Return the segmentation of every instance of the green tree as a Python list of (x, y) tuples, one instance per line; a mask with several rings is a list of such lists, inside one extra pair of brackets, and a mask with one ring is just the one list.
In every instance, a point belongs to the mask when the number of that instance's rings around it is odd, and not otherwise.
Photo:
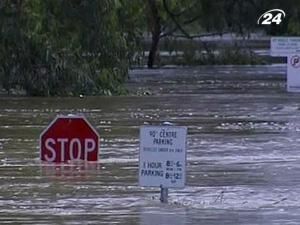
[(1, 31), (0, 43), (1, 47), (0, 51), (1, 63), (0, 61), (2, 83), (5, 89), (9, 90), (18, 85), (26, 90), (29, 95), (72, 95), (80, 93), (87, 94), (104, 94), (119, 93), (122, 82), (126, 79), (128, 72), (128, 44), (120, 25), (117, 13), (118, 1), (78, 0), (71, 1), (65, 0), (5, 0), (1, 2), (0, 11), (1, 17), (0, 21)]
[[(151, 33), (151, 43), (148, 60), (148, 67), (152, 69), (156, 56), (159, 43), (162, 38), (170, 37), (177, 37), (191, 39), (207, 36), (216, 35), (221, 35), (225, 33), (234, 33), (246, 37), (252, 32), (264, 31), (268, 34), (275, 35), (296, 35), (300, 33), (300, 7), (298, 0), (288, 0), (284, 1), (278, 0), (271, 1), (257, 0), (189, 0), (185, 1), (169, 0), (147, 0), (145, 11), (148, 19), (148, 29)], [(284, 9), (288, 16), (280, 26), (275, 25), (267, 26), (258, 26), (256, 22), (259, 16), (266, 11), (275, 8)]]

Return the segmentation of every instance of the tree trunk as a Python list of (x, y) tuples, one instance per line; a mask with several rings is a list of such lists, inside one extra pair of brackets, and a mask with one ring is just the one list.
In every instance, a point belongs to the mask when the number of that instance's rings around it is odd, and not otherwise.
[(151, 31), (152, 38), (151, 47), (149, 53), (147, 65), (148, 65), (148, 68), (153, 68), (153, 64), (155, 63), (156, 55), (160, 38), (161, 29), (160, 18), (158, 10), (156, 3), (156, 0), (148, 0), (148, 5), (150, 10), (149, 15), (149, 24)]
[(157, 51), (160, 38), (160, 33), (152, 33), (152, 40), (151, 47), (149, 53), (147, 65), (148, 65), (148, 68), (153, 68), (153, 65), (155, 61), (156, 57), (156, 55)]

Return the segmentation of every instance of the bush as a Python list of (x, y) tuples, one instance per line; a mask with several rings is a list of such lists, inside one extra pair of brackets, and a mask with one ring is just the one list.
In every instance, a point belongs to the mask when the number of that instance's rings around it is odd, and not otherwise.
[(76, 95), (80, 93), (89, 95), (102, 94), (118, 94), (122, 92), (122, 85), (128, 74), (128, 44), (121, 31), (119, 22), (117, 18), (117, 10), (116, 1), (105, 0), (101, 1), (93, 0), (79, 0), (75, 1), (63, 0), (59, 1), (47, 0), (13, 1), (5, 0), (0, 5), (0, 26), (1, 30), (0, 43), (0, 84), (8, 91), (19, 86), (25, 90), (28, 95), (50, 96), (57, 95)]

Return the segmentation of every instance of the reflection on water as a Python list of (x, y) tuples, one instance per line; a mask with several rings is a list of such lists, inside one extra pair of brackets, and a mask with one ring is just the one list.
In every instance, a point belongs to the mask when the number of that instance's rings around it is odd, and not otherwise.
[(151, 225), (155, 224), (166, 225), (170, 224), (175, 225), (185, 225), (187, 221), (186, 220), (186, 212), (185, 208), (178, 208), (166, 206), (164, 208), (150, 207), (145, 210), (140, 211), (140, 219), (139, 224), (142, 225)]
[(100, 166), (98, 163), (84, 162), (66, 163), (68, 164), (58, 163), (46, 163), (42, 162), (41, 167), (41, 172), (42, 172), (41, 176), (45, 176), (51, 178), (64, 180), (68, 179), (72, 180), (76, 180), (80, 181), (83, 180), (89, 176), (92, 176), (96, 174), (96, 173), (100, 173)]
[[(299, 224), (300, 218), (300, 163), (299, 139), (300, 123), (300, 110), (299, 95), (285, 93), (284, 66), (220, 66), (212, 67), (205, 66), (199, 67), (174, 68), (155, 70), (134, 70), (127, 87), (138, 96), (70, 98), (0, 98), (0, 223), (23, 224), (140, 224), (242, 224)], [(155, 188), (138, 188), (138, 141), (139, 126), (146, 124), (160, 124), (163, 120), (188, 127), (188, 169), (186, 189), (170, 190), (170, 197), (168, 205), (164, 205), (159, 202), (159, 190)], [(100, 161), (94, 164), (48, 165), (40, 162), (39, 158), (38, 139), (41, 132), (57, 114), (68, 114), (77, 113), (85, 115), (98, 131), (101, 137)], [(150, 96), (139, 96), (145, 90)]]

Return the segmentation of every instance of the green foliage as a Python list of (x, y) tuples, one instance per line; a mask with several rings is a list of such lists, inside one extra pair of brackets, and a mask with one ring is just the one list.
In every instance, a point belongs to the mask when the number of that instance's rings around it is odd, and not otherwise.
[(175, 39), (174, 41), (169, 40), (165, 43), (165, 39), (162, 46), (169, 55), (161, 58), (161, 65), (202, 65), (243, 65), (264, 64), (265, 62), (262, 58), (257, 55), (249, 48), (242, 46), (242, 41), (230, 44), (224, 45), (218, 45), (218, 43), (212, 43), (202, 42), (198, 40), (183, 40), (179, 41)]
[(91, 95), (98, 94), (110, 94), (119, 93), (120, 86), (127, 77), (128, 69), (128, 57), (127, 53), (128, 41), (124, 38), (117, 15), (117, 1), (79, 0), (74, 1), (64, 0), (25, 0), (21, 1), (3, 1), (0, 7), (1, 21), (0, 53), (1, 83), (6, 90), (19, 86), (26, 90), (29, 95), (75, 95), (79, 93)]
[(144, 0), (116, 0), (116, 4), (117, 16), (119, 21), (121, 31), (124, 39), (125, 39), (127, 46), (127, 57), (130, 64), (134, 64), (138, 63), (138, 55), (142, 50), (142, 46), (141, 42), (142, 36), (146, 26), (146, 21), (144, 13), (145, 7)]
[[(107, 95), (122, 94), (126, 92), (122, 85), (128, 75), (129, 65), (143, 63), (143, 52), (150, 49), (152, 60), (156, 58), (160, 39), (167, 39), (164, 47), (168, 49), (170, 53), (175, 54), (175, 59), (184, 64), (229, 63), (255, 63), (252, 52), (247, 50), (225, 49), (227, 48), (215, 49), (210, 46), (199, 46), (192, 40), (206, 35), (228, 33), (234, 33), (246, 37), (252, 32), (263, 31), (271, 35), (300, 35), (300, 9), (299, 0), (277, 0), (271, 1), (257, 0), (123, 0), (0, 0), (0, 85), (8, 91), (12, 89), (24, 89), (28, 95), (40, 95), (44, 96), (85, 94), (90, 95), (103, 94)], [(257, 26), (256, 21), (260, 13), (273, 8), (283, 8), (287, 14), (285, 21), (279, 26)], [(182, 50), (178, 50), (178, 45), (184, 45)], [(220, 53), (215, 54), (216, 50)]]
[[(221, 35), (231, 33), (241, 37), (245, 40), (252, 35), (250, 33), (263, 32), (269, 35), (299, 35), (300, 31), (300, 9), (299, 0), (287, 0), (283, 1), (279, 0), (270, 1), (260, 0), (189, 0), (185, 1), (169, 0), (148, 0), (148, 2), (155, 2), (156, 9), (158, 13), (154, 14), (149, 10), (144, 10), (148, 17), (150, 17), (151, 21), (159, 21), (159, 25), (156, 24), (156, 27), (160, 27), (160, 39), (165, 38), (175, 38), (191, 40), (202, 38), (208, 36)], [(202, 60), (203, 54), (200, 54), (195, 50), (192, 42), (186, 41), (186, 49), (184, 49), (184, 56), (177, 61), (184, 59), (184, 63), (193, 64), (198, 61), (200, 63), (228, 63), (226, 57), (221, 57), (223, 49), (219, 49), (220, 54), (212, 54), (213, 49), (209, 49), (206, 45), (201, 49), (207, 52)], [(262, 13), (275, 8), (283, 9), (286, 13), (286, 17), (280, 25), (260, 26), (255, 23)], [(240, 49), (237, 52), (233, 45), (231, 50), (226, 50), (224, 56), (228, 54), (235, 59), (233, 62), (242, 63), (255, 63), (252, 59), (254, 55), (252, 51)], [(158, 41), (154, 42), (156, 34), (152, 32), (152, 41), (150, 49), (151, 57), (148, 58), (148, 66), (152, 68), (153, 62), (159, 63), (157, 51)], [(148, 30), (152, 30), (153, 24), (148, 23)], [(174, 48), (173, 51), (178, 52)]]

